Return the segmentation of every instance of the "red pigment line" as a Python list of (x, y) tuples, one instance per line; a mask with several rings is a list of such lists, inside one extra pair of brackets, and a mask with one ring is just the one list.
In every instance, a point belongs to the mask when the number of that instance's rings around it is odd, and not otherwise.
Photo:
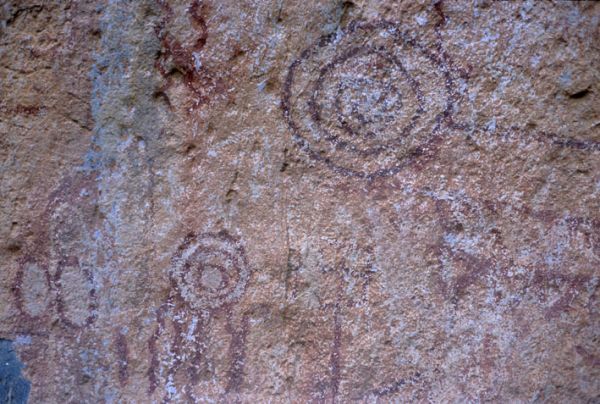
[(332, 393), (332, 402), (335, 403), (338, 395), (341, 375), (341, 349), (342, 335), (340, 313), (340, 306), (339, 302), (336, 302), (334, 310), (334, 334), (333, 345), (330, 358)]
[(409, 384), (413, 384), (419, 381), (421, 375), (419, 372), (415, 372), (414, 375), (407, 379), (401, 379), (397, 380), (390, 384), (383, 387), (377, 388), (372, 390), (367, 393), (367, 395), (374, 395), (378, 397), (378, 398), (394, 394), (399, 392), (405, 385)]
[(560, 147), (568, 148), (585, 151), (600, 151), (600, 142), (592, 140), (583, 140), (574, 138), (567, 136), (560, 136), (555, 133), (543, 131), (535, 131), (535, 132), (513, 126), (508, 129), (533, 137), (535, 139), (543, 142), (550, 141), (552, 145)]
[(600, 357), (598, 357), (598, 356), (588, 352), (584, 347), (580, 346), (576, 346), (575, 349), (577, 353), (581, 356), (582, 356), (584, 363), (588, 366), (590, 366), (596, 368), (600, 367)]
[[(167, 371), (167, 380), (168, 380), (177, 373), (179, 369), (182, 365), (181, 359), (181, 353), (183, 348), (182, 335), (182, 326), (175, 318), (171, 318), (171, 323), (173, 327), (173, 339), (171, 347), (174, 359), (172, 364)], [(167, 393), (165, 391), (165, 400), (167, 399), (166, 395)], [(177, 310), (178, 306), (173, 309)]]
[(34, 115), (38, 115), (41, 111), (47, 108), (43, 106), (31, 106), (19, 104), (12, 108), (5, 106), (0, 106), (0, 111), (15, 115), (24, 115), (29, 116)]
[[(95, 310), (97, 309), (97, 301), (95, 293), (95, 288), (93, 288), (93, 275), (88, 269), (82, 268), (77, 258), (78, 257), (65, 257), (60, 260), (53, 280), (53, 284), (56, 290), (56, 296), (55, 301), (58, 315), (64, 325), (72, 329), (81, 329), (93, 324), (96, 318)], [(75, 267), (84, 274), (87, 282), (89, 282), (90, 288), (88, 295), (89, 300), (88, 305), (88, 316), (83, 324), (79, 326), (68, 319), (65, 313), (65, 303), (62, 296), (63, 292), (63, 287), (61, 280), (63, 273), (65, 267)]]
[(434, 4), (434, 8), (437, 14), (438, 14), (439, 20), (436, 24), (436, 28), (440, 27), (446, 24), (446, 18), (443, 9), (443, 1), (441, 0)]
[(515, 125), (504, 127), (500, 126), (493, 132), (483, 126), (475, 125), (468, 125), (462, 128), (468, 131), (478, 131), (497, 138), (508, 139), (512, 133), (520, 138), (527, 137), (540, 142), (554, 146), (578, 150), (595, 152), (600, 151), (600, 141), (580, 139), (567, 136), (561, 136), (553, 132), (529, 130)]
[(337, 270), (340, 275), (338, 284), (336, 300), (333, 306), (333, 340), (330, 358), (331, 381), (332, 397), (332, 403), (336, 402), (340, 387), (342, 362), (341, 354), (342, 342), (342, 323), (341, 304), (343, 297), (343, 271), (341, 267)]
[(165, 303), (164, 303), (158, 308), (156, 322), (157, 322), (157, 326), (154, 332), (148, 342), (148, 350), (150, 354), (150, 362), (148, 371), (149, 385), (148, 393), (152, 394), (157, 387), (157, 375), (159, 366), (159, 362), (157, 348), (157, 342), (159, 338), (161, 330), (163, 330), (165, 325), (165, 312), (170, 304), (170, 299)]
[(201, 31), (200, 39), (197, 39), (193, 48), (196, 52), (201, 50), (205, 46), (208, 36), (208, 30), (206, 22), (204, 17), (202, 14), (206, 13), (206, 5), (202, 1), (196, 0), (190, 7), (190, 13), (193, 26)]
[[(17, 309), (25, 322), (32, 323), (40, 321), (46, 317), (45, 309), (39, 316), (31, 316), (24, 307), (23, 284), (23, 279), (26, 266), (31, 263), (36, 265), (43, 271), (47, 290), (51, 291), (52, 288), (51, 283), (51, 276), (47, 264), (39, 262), (33, 255), (25, 254), (18, 262), (18, 268), (14, 282), (11, 290), (14, 297)], [(33, 324), (31, 324), (32, 328), (33, 330)]]
[(126, 385), (128, 381), (128, 358), (129, 352), (127, 340), (126, 335), (117, 330), (115, 338), (115, 347), (117, 355), (118, 361), (118, 374), (119, 382), (122, 387)]
[(199, 369), (202, 365), (202, 361), (204, 353), (206, 330), (209, 320), (201, 317), (197, 319), (198, 323), (197, 323), (193, 334), (194, 338), (193, 344), (195, 353), (191, 359), (191, 362), (188, 368), (188, 383), (185, 387), (185, 392), (188, 402), (195, 402), (193, 394), (193, 387), (197, 385), (200, 379), (200, 374)]
[(200, 367), (204, 351), (205, 336), (206, 332), (205, 331), (208, 321), (206, 321), (201, 317), (200, 317), (194, 331), (195, 343), (195, 354), (192, 360), (192, 364), (190, 367), (190, 377), (192, 385), (196, 385), (199, 381), (200, 375), (198, 369)]
[(239, 392), (243, 382), (246, 347), (246, 341), (249, 325), (248, 316), (244, 315), (242, 319), (241, 328), (239, 331), (232, 328), (230, 315), (226, 327), (232, 336), (229, 351), (230, 367), (228, 373), (228, 383), (226, 389), (225, 388), (226, 393), (235, 393)]

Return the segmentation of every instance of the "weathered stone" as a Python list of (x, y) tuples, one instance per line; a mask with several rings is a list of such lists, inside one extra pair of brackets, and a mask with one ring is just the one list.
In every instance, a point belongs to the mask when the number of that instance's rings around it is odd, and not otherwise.
[[(600, 2), (447, 2), (425, 3), (385, 1), (95, 0), (58, 2), (10, 0), (0, 8), (0, 157), (0, 303), (0, 351), (11, 364), (0, 375), (0, 398), (25, 400), (31, 381), (30, 402), (279, 402), (498, 401), (597, 402), (600, 398), (600, 332), (598, 296), (600, 264)], [(18, 386), (18, 396), (7, 393), (5, 386)]]

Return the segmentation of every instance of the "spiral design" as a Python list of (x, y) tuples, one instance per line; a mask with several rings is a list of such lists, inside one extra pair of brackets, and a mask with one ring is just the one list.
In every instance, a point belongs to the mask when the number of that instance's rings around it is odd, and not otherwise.
[(312, 158), (325, 164), (340, 174), (365, 178), (393, 175), (418, 158), (433, 151), (443, 125), (450, 117), (453, 107), (454, 82), (444, 58), (436, 52), (432, 52), (399, 30), (396, 24), (382, 21), (375, 23), (353, 23), (342, 33), (321, 38), (315, 45), (305, 50), (289, 69), (283, 92), (282, 105), (284, 116), (299, 147)]

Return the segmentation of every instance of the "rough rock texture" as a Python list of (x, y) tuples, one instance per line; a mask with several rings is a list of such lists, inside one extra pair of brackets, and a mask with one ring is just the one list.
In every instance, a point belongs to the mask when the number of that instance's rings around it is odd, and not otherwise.
[(32, 402), (377, 402), (399, 401), (600, 402), (600, 66), (600, 2), (419, 2), (311, 0), (84, 0), (72, 1), (8, 0), (0, 4), (0, 335), (11, 369), (0, 372), (2, 395), (13, 387)]

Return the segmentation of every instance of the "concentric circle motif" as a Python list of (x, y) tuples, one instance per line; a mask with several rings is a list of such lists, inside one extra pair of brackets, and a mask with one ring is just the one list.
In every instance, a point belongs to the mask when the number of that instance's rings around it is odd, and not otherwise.
[(182, 299), (191, 307), (198, 310), (215, 309), (238, 300), (244, 291), (250, 275), (250, 271), (244, 249), (239, 240), (223, 231), (217, 233), (205, 233), (197, 236), (189, 235), (174, 257), (171, 276)]
[(315, 45), (305, 50), (290, 67), (284, 87), (282, 102), (284, 116), (299, 147), (313, 159), (321, 162), (343, 175), (366, 178), (392, 175), (421, 156), (431, 154), (442, 132), (442, 126), (449, 119), (453, 106), (454, 83), (448, 67), (443, 58), (428, 49), (400, 30), (397, 24), (382, 21), (375, 23), (353, 23), (342, 33), (321, 38)]

